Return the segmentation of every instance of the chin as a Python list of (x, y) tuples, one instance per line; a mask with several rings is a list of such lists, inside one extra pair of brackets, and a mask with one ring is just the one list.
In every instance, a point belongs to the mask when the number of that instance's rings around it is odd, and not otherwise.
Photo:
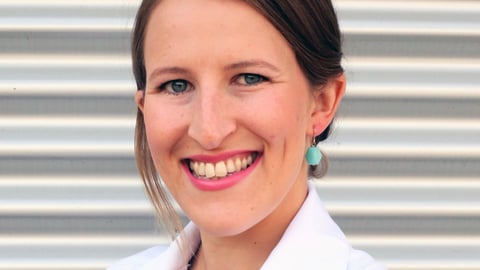
[(255, 225), (254, 221), (250, 224), (245, 222), (245, 219), (236, 219), (234, 220), (230, 219), (225, 221), (217, 220), (212, 223), (212, 220), (209, 220), (204, 223), (197, 223), (193, 221), (199, 228), (202, 234), (205, 233), (212, 236), (217, 237), (231, 237), (239, 235), (247, 231)]

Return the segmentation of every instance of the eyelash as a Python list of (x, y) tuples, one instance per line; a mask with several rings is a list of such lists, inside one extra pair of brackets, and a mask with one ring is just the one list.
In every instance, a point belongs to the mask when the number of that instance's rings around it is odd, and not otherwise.
[[(174, 79), (176, 80), (171, 80), (164, 83), (159, 86), (158, 89), (162, 92), (167, 93), (165, 94), (177, 96), (189, 91), (192, 87), (193, 88), (191, 84), (187, 81), (182, 79)], [(186, 89), (180, 92), (176, 92), (173, 90), (169, 90), (167, 89), (169, 86), (172, 87), (174, 83), (185, 83), (186, 85)]]
[[(254, 86), (270, 80), (268, 78), (259, 74), (251, 73), (242, 73), (244, 74), (240, 74), (234, 78), (234, 82), (240, 85), (245, 86)], [(246, 78), (247, 76), (251, 76), (258, 77), (259, 81), (255, 82), (250, 84), (246, 83)], [(245, 83), (240, 83), (238, 82), (241, 77), (242, 79), (242, 76)]]
[[(164, 83), (159, 86), (158, 89), (162, 92), (167, 93), (165, 94), (177, 96), (185, 93), (192, 89), (193, 87), (187, 80), (181, 79), (174, 79), (176, 80), (171, 80)], [(233, 78), (233, 83), (239, 85), (248, 87), (257, 85), (267, 81), (269, 81), (269, 79), (265, 76), (253, 73), (243, 73), (238, 75)], [(175, 92), (173, 89), (168, 91), (168, 87), (172, 88), (173, 86), (174, 83), (185, 83), (185, 90), (179, 92)], [(259, 80), (255, 82), (254, 82), (250, 84), (246, 82), (247, 78), (247, 76), (255, 77)], [(242, 77), (243, 79), (243, 83), (238, 82)]]

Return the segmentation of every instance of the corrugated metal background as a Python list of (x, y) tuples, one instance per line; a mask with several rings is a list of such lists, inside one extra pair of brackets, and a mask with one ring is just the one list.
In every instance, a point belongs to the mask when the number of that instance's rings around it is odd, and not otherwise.
[[(367, 250), (391, 269), (480, 269), (480, 1), (442, 1), (336, 0), (336, 4), (345, 36), (346, 67), (350, 82), (333, 137), (324, 146), (332, 161), (329, 177), (318, 182), (318, 189), (334, 217), (357, 247)], [(130, 69), (128, 46), (133, 17), (138, 4), (136, 0), (55, 0), (48, 1), (0, 0), (0, 269), (18, 270), (63, 269), (101, 269), (119, 258), (168, 239), (157, 226), (136, 171), (132, 145), (135, 109), (132, 96), (135, 90)]]

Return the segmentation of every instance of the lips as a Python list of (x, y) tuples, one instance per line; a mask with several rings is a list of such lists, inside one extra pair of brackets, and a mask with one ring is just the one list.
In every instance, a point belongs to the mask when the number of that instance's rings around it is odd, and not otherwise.
[(259, 154), (255, 152), (250, 152), (252, 153), (247, 153), (233, 156), (225, 159), (214, 162), (209, 162), (200, 160), (190, 159), (184, 160), (189, 169), (191, 174), (195, 177), (206, 181), (219, 180), (226, 177), (239, 173), (245, 170), (251, 166), (255, 161)]

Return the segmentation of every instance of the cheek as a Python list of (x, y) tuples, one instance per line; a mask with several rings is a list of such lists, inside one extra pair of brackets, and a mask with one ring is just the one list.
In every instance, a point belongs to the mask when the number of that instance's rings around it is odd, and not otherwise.
[(178, 196), (177, 189), (178, 181), (172, 181), (172, 179), (178, 179), (179, 170), (171, 169), (178, 167), (178, 159), (175, 154), (175, 149), (177, 149), (182, 136), (186, 132), (182, 132), (182, 123), (184, 123), (184, 113), (173, 114), (169, 107), (162, 106), (152, 102), (144, 107), (144, 117), (147, 140), (156, 171), (157, 171), (166, 185), (168, 190), (175, 196)]
[(303, 136), (304, 128), (308, 115), (306, 109), (306, 104), (300, 100), (298, 96), (285, 95), (283, 96), (276, 96), (270, 99), (270, 106), (263, 106), (265, 113), (257, 115), (268, 115), (265, 119), (266, 121), (265, 126), (270, 127), (270, 133), (271, 131), (270, 139), (279, 138), (286, 136)]
[(164, 133), (166, 130), (161, 127), (165, 125), (164, 123), (164, 119), (156, 113), (146, 109), (144, 112), (144, 117), (146, 133), (148, 142), (150, 146), (152, 153), (160, 146), (158, 145), (162, 140), (158, 139), (167, 137)]
[[(165, 154), (158, 152), (171, 151), (170, 148), (173, 148), (179, 138), (181, 126), (184, 121), (184, 113), (179, 113), (177, 108), (176, 112), (167, 106), (162, 106), (161, 104), (157, 104), (153, 102), (148, 103), (146, 102), (144, 109), (144, 118), (147, 138), (152, 154), (157, 156)], [(159, 158), (154, 157), (155, 161)]]

